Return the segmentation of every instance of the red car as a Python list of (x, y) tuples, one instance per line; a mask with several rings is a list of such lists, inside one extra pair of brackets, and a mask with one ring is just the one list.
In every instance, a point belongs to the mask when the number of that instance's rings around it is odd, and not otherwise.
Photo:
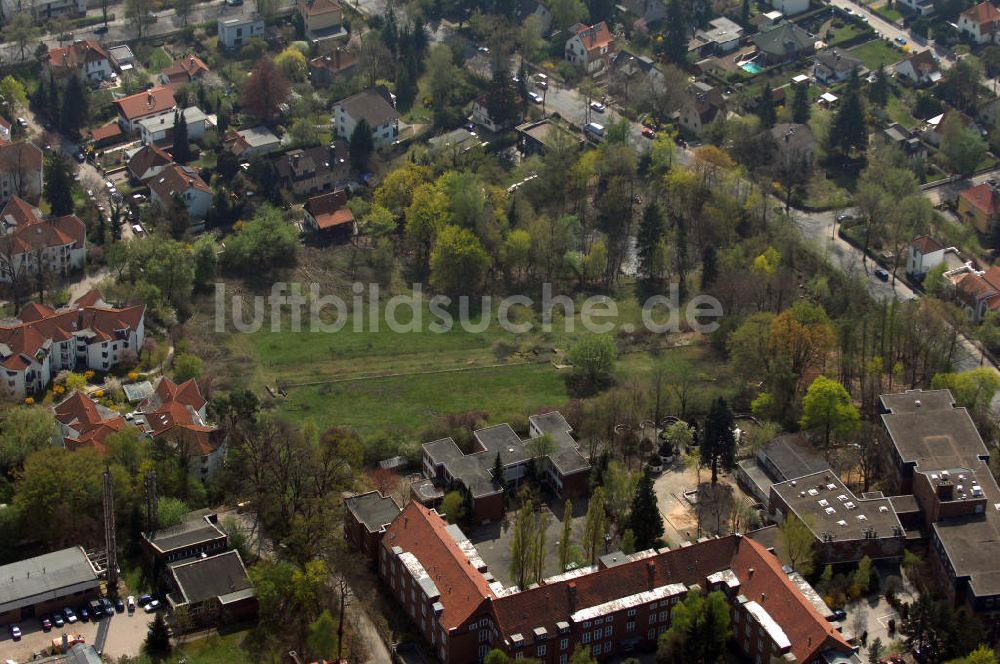
[(650, 139), (654, 139), (656, 135), (655, 131), (651, 127), (643, 126), (641, 132), (643, 136)]
[(52, 624), (48, 617), (43, 617), (41, 620), (41, 625), (43, 630), (47, 632), (52, 629)]

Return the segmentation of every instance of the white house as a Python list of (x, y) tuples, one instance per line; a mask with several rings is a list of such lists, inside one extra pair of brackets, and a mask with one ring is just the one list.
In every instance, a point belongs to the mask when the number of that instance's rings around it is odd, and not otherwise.
[(226, 135), (223, 141), (225, 147), (238, 157), (248, 158), (254, 155), (264, 155), (278, 150), (282, 147), (281, 139), (272, 132), (265, 126), (262, 125), (238, 131), (233, 131)]
[(219, 18), (217, 26), (217, 31), (220, 46), (227, 49), (238, 49), (245, 45), (250, 39), (256, 37), (263, 38), (265, 34), (265, 21), (259, 16), (250, 16), (225, 19)]
[(786, 16), (792, 16), (807, 11), (810, 4), (809, 0), (770, 0), (770, 5), (775, 9), (779, 11)]
[(400, 117), (388, 92), (383, 86), (368, 89), (338, 102), (334, 110), (335, 123), (338, 136), (349, 140), (355, 128), (361, 120), (365, 120), (371, 129), (376, 148), (392, 144), (398, 137)]
[(916, 85), (928, 85), (938, 82), (942, 77), (939, 63), (932, 49), (928, 49), (917, 53), (912, 53), (895, 66), (895, 72), (897, 76), (906, 78)]
[(978, 44), (984, 44), (997, 41), (996, 35), (1000, 30), (1000, 11), (990, 2), (984, 1), (962, 12), (959, 17), (958, 30)]
[(935, 239), (927, 235), (923, 235), (913, 240), (910, 245), (907, 258), (906, 269), (907, 274), (918, 279), (923, 279), (929, 271), (945, 262), (950, 269), (962, 265), (962, 259), (956, 247), (946, 247)]
[[(186, 209), (191, 221), (199, 221), (203, 220), (211, 204), (213, 195), (212, 190), (196, 172), (188, 167), (174, 163), (165, 167), (148, 182), (150, 190), (150, 200), (155, 204), (167, 207), (175, 196), (179, 197)], [(200, 223), (193, 223), (196, 230), (204, 226)]]
[(932, 14), (935, 10), (933, 0), (898, 0), (902, 4), (908, 7), (920, 16), (926, 16)]
[(739, 46), (743, 33), (743, 29), (740, 25), (725, 17), (720, 17), (710, 21), (708, 29), (695, 31), (695, 40), (701, 45), (697, 48), (703, 56), (714, 53), (727, 53), (733, 51)]
[(818, 82), (828, 85), (832, 85), (847, 81), (853, 71), (858, 71), (859, 76), (865, 68), (862, 61), (845, 50), (838, 48), (831, 48), (820, 51), (815, 54), (813, 73)]
[(77, 72), (86, 80), (95, 81), (101, 81), (109, 78), (114, 71), (109, 53), (101, 44), (92, 40), (76, 41), (68, 46), (53, 49), (48, 52), (48, 64), (51, 70), (58, 75), (67, 74)]
[[(143, 145), (162, 144), (173, 141), (176, 114), (165, 114), (145, 119), (138, 122)], [(182, 111), (186, 122), (189, 140), (196, 141), (202, 138), (209, 123), (208, 117), (199, 107), (190, 107)]]
[(90, 291), (67, 308), (55, 310), (32, 302), (23, 309), (18, 320), (0, 326), (0, 389), (18, 399), (43, 392), (58, 372), (64, 370), (88, 369), (106, 372), (123, 361), (135, 361), (144, 341), (144, 304), (119, 309), (108, 306), (97, 291)]
[(83, 268), (86, 254), (86, 226), (77, 216), (69, 215), (44, 220), (41, 211), (18, 197), (12, 197), (0, 211), (0, 282), (24, 284), (40, 271), (62, 277)]
[(152, 438), (162, 438), (177, 446), (181, 446), (188, 458), (189, 475), (204, 481), (223, 466), (227, 452), (227, 445), (217, 428), (209, 423), (207, 417), (207, 402), (201, 393), (196, 381), (192, 379), (178, 385), (168, 378), (162, 377), (157, 384), (154, 393), (140, 403), (134, 415), (134, 422), (144, 433)]
[(173, 114), (177, 107), (172, 90), (167, 87), (156, 87), (149, 90), (134, 94), (114, 101), (117, 107), (119, 124), (126, 133), (138, 132), (140, 121)]
[(565, 59), (588, 73), (593, 74), (607, 66), (614, 53), (615, 41), (606, 22), (603, 21), (591, 27), (580, 23), (569, 29), (574, 33), (567, 41), (565, 47)]

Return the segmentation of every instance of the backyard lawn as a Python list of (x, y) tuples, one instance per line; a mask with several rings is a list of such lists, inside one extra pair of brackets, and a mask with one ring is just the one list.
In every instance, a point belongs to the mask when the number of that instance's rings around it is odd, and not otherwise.
[(187, 664), (250, 664), (254, 661), (250, 654), (243, 648), (243, 642), (249, 633), (248, 631), (239, 631), (234, 633), (206, 638), (180, 644), (176, 649), (170, 661), (177, 663), (183, 661)]
[(910, 107), (905, 100), (894, 94), (889, 96), (888, 102), (886, 106), (886, 112), (891, 120), (898, 123), (904, 127), (911, 130), (918, 126), (921, 122), (911, 114)]
[(863, 61), (865, 67), (871, 70), (876, 70), (883, 65), (887, 66), (902, 59), (903, 55), (898, 49), (882, 39), (874, 39), (870, 41), (850, 49), (851, 53)]
[(894, 7), (884, 6), (874, 10), (873, 11), (883, 18), (891, 22), (901, 22), (904, 18), (902, 13)]

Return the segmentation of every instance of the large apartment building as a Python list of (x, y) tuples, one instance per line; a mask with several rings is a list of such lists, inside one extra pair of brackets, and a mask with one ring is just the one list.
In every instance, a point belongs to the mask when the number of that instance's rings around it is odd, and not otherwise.
[[(425, 476), (436, 486), (444, 490), (460, 485), (469, 491), (473, 501), (474, 519), (481, 522), (502, 519), (504, 510), (503, 491), (515, 489), (528, 472), (529, 463), (534, 462), (546, 485), (560, 498), (584, 495), (589, 488), (590, 463), (571, 434), (572, 428), (559, 412), (555, 411), (529, 417), (529, 440), (522, 440), (507, 423), (474, 431), (474, 450), (466, 455), (450, 437), (423, 444), (423, 468)], [(504, 470), (503, 484), (492, 475), (498, 455)], [(417, 499), (425, 499), (424, 495), (417, 493)], [(538, 444), (544, 436), (546, 443)]]
[(21, 289), (40, 272), (60, 277), (83, 268), (86, 255), (86, 226), (76, 215), (45, 218), (40, 210), (15, 195), (0, 210), (0, 282), (12, 284)]
[(98, 291), (91, 291), (66, 308), (57, 310), (35, 303), (27, 305), (16, 320), (0, 323), (0, 390), (18, 399), (43, 392), (59, 371), (83, 369), (106, 371), (124, 361), (137, 359), (144, 340), (144, 305), (140, 304), (121, 308), (112, 307), (103, 301)]
[(502, 650), (513, 658), (532, 657), (548, 664), (566, 664), (574, 651), (580, 647), (599, 659), (624, 656), (654, 647), (658, 637), (669, 628), (672, 608), (693, 588), (701, 592), (722, 591), (731, 607), (734, 646), (751, 662), (859, 662), (853, 648), (782, 568), (776, 556), (761, 544), (740, 534), (686, 544), (676, 549), (651, 550), (629, 555), (604, 556), (599, 564), (564, 573), (525, 590), (505, 586), (494, 578), (476, 550), (457, 526), (450, 525), (434, 510), (413, 501), (396, 516), (381, 537), (378, 566), (380, 576), (444, 664), (480, 662), (492, 648)]

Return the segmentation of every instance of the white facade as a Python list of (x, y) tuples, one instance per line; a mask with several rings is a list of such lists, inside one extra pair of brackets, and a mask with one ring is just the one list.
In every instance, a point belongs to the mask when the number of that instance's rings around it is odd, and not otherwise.
[(809, 7), (809, 0), (771, 0), (770, 4), (775, 9), (779, 11), (786, 16), (792, 16), (806, 11)]
[(81, 73), (88, 79), (92, 81), (102, 81), (110, 77), (114, 70), (110, 61), (105, 58), (94, 60), (85, 63)]
[[(372, 138), (377, 149), (394, 143), (398, 135), (398, 121), (395, 120), (378, 125), (372, 128)], [(336, 123), (337, 135), (345, 139), (350, 138), (360, 118), (356, 119), (350, 116), (345, 110), (342, 105), (337, 104), (336, 113)]]
[(256, 37), (263, 38), (265, 33), (265, 25), (263, 19), (259, 17), (247, 17), (249, 18), (218, 19), (218, 31), (219, 45), (227, 49), (238, 49), (245, 45), (250, 39)]
[(86, 254), (86, 246), (75, 247), (71, 244), (45, 247), (38, 256), (35, 251), (15, 254), (10, 257), (14, 264), (13, 267), (8, 265), (6, 256), (0, 255), (0, 283), (11, 283), (13, 275), (25, 276), (38, 274), (40, 257), (41, 261), (41, 267), (44, 272), (61, 275), (83, 268)]
[[(168, 133), (172, 134), (175, 119), (173, 114), (165, 114), (157, 117), (139, 121), (139, 127), (142, 143), (148, 145), (161, 142), (167, 139)], [(200, 140), (203, 136), (209, 120), (202, 111), (196, 107), (191, 107), (183, 110), (187, 127), (189, 140), (194, 141)]]
[[(211, 204), (212, 200), (212, 193), (190, 186), (187, 190), (179, 194), (179, 195), (187, 210), (189, 217), (193, 220), (199, 220), (204, 219)], [(170, 201), (163, 200), (157, 193), (155, 187), (150, 187), (150, 199), (153, 203), (167, 206)]]

